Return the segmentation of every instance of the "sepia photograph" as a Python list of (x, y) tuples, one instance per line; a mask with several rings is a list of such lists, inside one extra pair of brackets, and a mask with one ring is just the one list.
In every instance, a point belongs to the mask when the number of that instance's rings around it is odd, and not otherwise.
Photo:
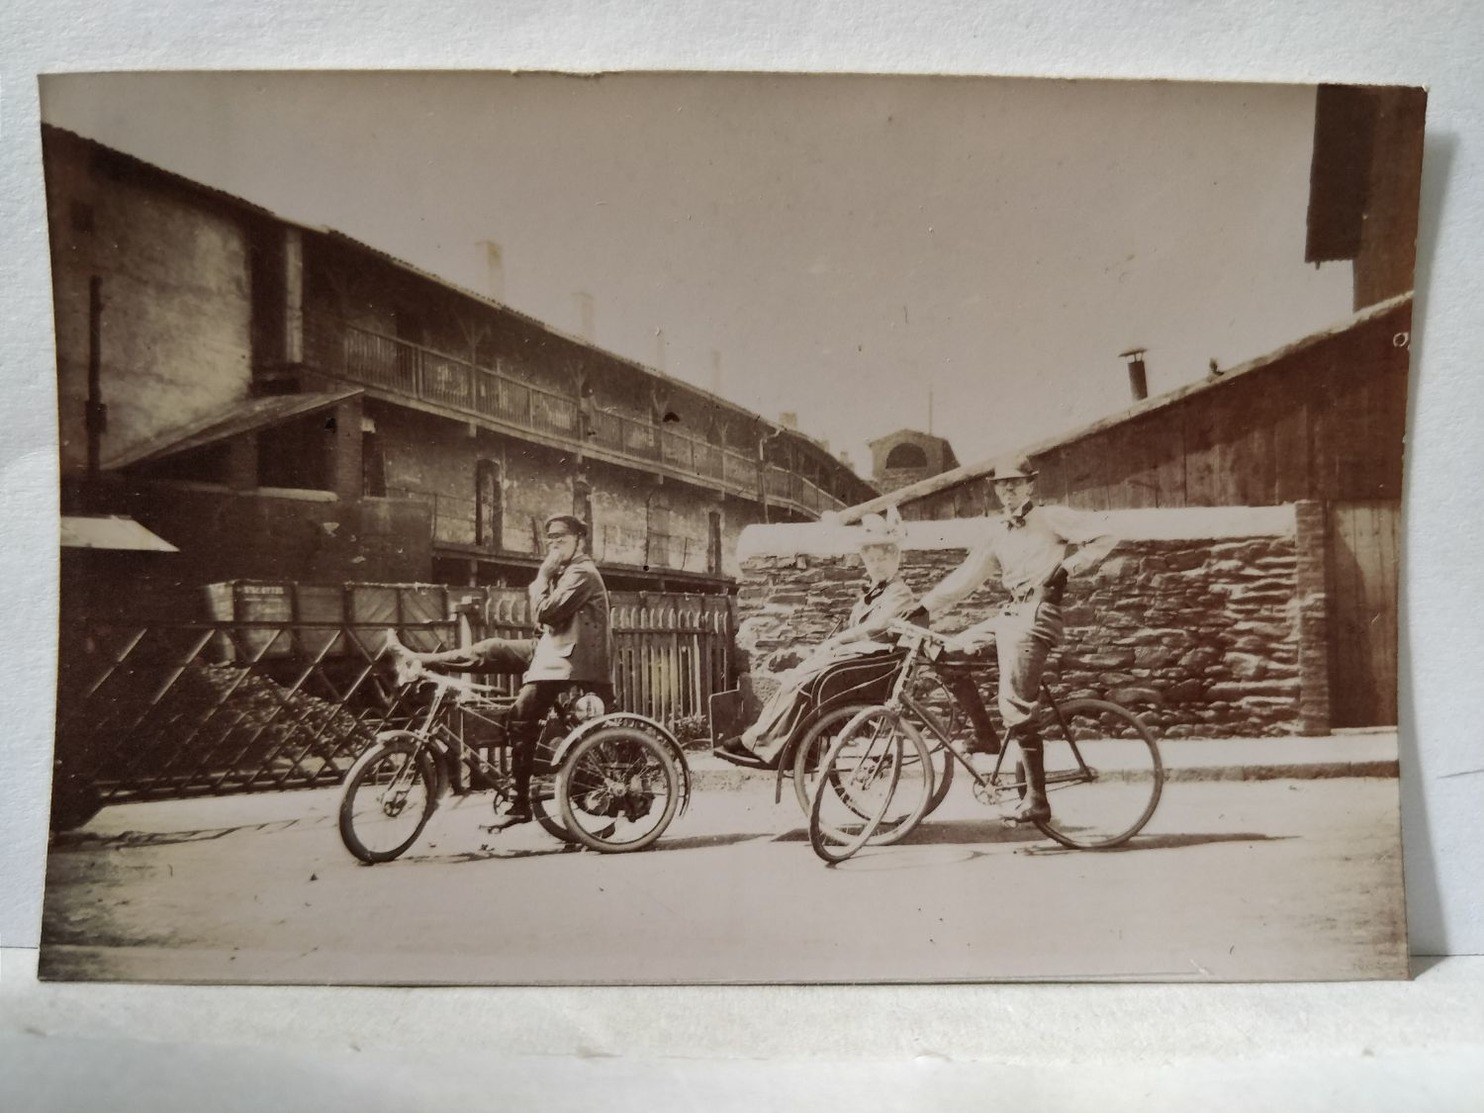
[(1414, 87), (832, 74), (185, 71), (43, 75), (39, 102), (55, 328), (61, 517), (56, 730), (39, 976), (52, 981), (418, 985), (1343, 980), (1409, 977), (1398, 790), (1398, 568), (1425, 92)]

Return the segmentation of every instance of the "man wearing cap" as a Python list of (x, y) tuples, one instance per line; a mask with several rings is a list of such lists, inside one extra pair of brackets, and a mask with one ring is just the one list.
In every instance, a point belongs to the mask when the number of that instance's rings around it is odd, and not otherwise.
[(919, 604), (935, 618), (972, 594), (989, 579), (998, 576), (1010, 598), (999, 614), (956, 635), (955, 645), (968, 653), (995, 642), (999, 671), (998, 708), (1007, 733), (1017, 741), (1023, 753), (1027, 792), (1010, 818), (1018, 822), (1046, 821), (1052, 816), (1045, 789), (1044, 752), (1038, 726), (1038, 700), (1045, 661), (1063, 637), (1061, 602), (1068, 577), (1097, 567), (1116, 543), (1094, 516), (1061, 506), (1034, 503), (1035, 474), (1026, 458), (1011, 457), (997, 463), (991, 477), (1004, 514), (984, 518), (982, 533), (963, 563), (924, 596)]
[(513, 800), (497, 824), (506, 826), (531, 820), (530, 786), (539, 726), (563, 689), (574, 683), (588, 684), (607, 702), (611, 703), (611, 637), (608, 596), (602, 577), (586, 550), (587, 526), (573, 515), (550, 516), (545, 523), (546, 554), (528, 590), (532, 617), (540, 632), (536, 640), (489, 639), (442, 653), (401, 653), (424, 665), (440, 665), (480, 671), (523, 672), (523, 680), (506, 727), (512, 747)]
[(917, 608), (913, 592), (899, 576), (904, 529), (896, 509), (891, 507), (885, 516), (870, 514), (863, 518), (859, 533), (859, 550), (867, 580), (847, 619), (845, 627), (818, 645), (804, 660), (784, 677), (778, 690), (766, 704), (754, 724), (739, 736), (728, 739), (713, 751), (716, 756), (740, 767), (771, 769), (777, 766), (780, 752), (805, 711), (805, 692), (809, 683), (829, 666), (891, 647), (878, 639), (891, 620), (909, 615)]

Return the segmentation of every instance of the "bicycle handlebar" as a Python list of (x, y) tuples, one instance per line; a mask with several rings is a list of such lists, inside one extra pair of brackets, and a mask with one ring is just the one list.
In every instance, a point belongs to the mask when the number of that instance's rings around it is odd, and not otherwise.
[(951, 637), (901, 619), (894, 619), (888, 622), (887, 629), (899, 635), (913, 638), (926, 643), (937, 643), (946, 646)]
[[(887, 631), (895, 633), (904, 638), (917, 641), (921, 645), (936, 646), (938, 651), (972, 653), (985, 646), (985, 642), (976, 639), (973, 644), (965, 646), (959, 642), (966, 633), (973, 632), (980, 626), (973, 626), (958, 633), (941, 633), (898, 618), (888, 622)], [(975, 633), (976, 637), (982, 634)]]

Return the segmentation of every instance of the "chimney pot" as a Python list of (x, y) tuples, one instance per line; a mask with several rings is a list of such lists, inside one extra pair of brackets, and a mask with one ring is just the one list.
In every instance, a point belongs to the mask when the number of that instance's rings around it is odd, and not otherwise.
[(573, 296), (578, 318), (578, 336), (584, 341), (592, 344), (595, 340), (595, 309), (593, 296), (589, 292), (583, 291), (577, 291)]
[(492, 240), (478, 242), (486, 250), (486, 295), (499, 303), (504, 300), (504, 278), (503, 251), (500, 244)]
[(1143, 357), (1146, 350), (1135, 347), (1118, 355), (1128, 361), (1128, 372), (1131, 392), (1134, 400), (1139, 401), (1145, 400), (1148, 395), (1147, 374), (1146, 366)]

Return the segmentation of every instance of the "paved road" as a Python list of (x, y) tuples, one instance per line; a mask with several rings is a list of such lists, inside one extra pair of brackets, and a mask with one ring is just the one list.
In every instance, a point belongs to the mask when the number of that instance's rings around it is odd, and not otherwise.
[(491, 838), (478, 829), (489, 813), (488, 799), (474, 797), (437, 812), (417, 846), (398, 863), (364, 868), (341, 848), (332, 818), (333, 791), (277, 795), (278, 819), (264, 823), (264, 801), (220, 800), (211, 829), (61, 842), (50, 856), (41, 972), (59, 978), (168, 981), (450, 983), (1035, 979), (1113, 977), (1157, 980), (1350, 978), (1406, 974), (1396, 782), (1387, 778), (1172, 783), (1147, 831), (1119, 851), (1064, 852), (1032, 831), (1003, 829), (960, 787), (906, 845), (871, 850), (832, 870), (813, 857), (795, 805), (775, 806), (764, 787), (698, 792), (689, 813), (648, 853), (608, 856), (563, 849), (533, 825)]

